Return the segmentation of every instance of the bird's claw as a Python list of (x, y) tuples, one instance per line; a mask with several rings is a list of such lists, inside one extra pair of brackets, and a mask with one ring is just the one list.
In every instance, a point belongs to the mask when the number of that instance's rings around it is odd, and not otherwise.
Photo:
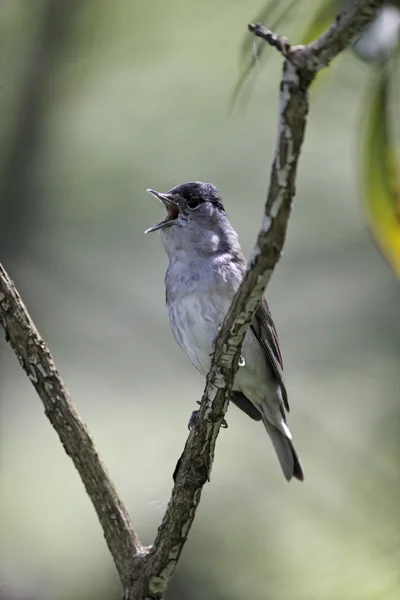
[[(195, 426), (197, 422), (198, 410), (194, 410), (191, 415), (188, 424), (188, 428), (190, 432)], [(224, 417), (221, 424), (221, 428), (228, 428), (228, 425)], [(200, 401), (196, 403), (200, 405)]]
[(198, 410), (194, 410), (191, 415), (188, 424), (188, 428), (190, 432), (195, 426), (197, 422), (197, 420)]

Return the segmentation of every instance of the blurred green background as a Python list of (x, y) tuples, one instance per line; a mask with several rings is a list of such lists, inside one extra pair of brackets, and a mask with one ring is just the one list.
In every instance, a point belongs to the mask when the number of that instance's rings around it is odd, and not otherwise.
[[(187, 435), (186, 424), (205, 383), (173, 341), (163, 300), (166, 258), (157, 235), (145, 236), (142, 231), (163, 217), (162, 208), (144, 191), (148, 186), (162, 191), (191, 178), (211, 181), (221, 189), (230, 219), (240, 234), (246, 254), (250, 253), (261, 219), (275, 143), (281, 58), (275, 52), (261, 69), (247, 106), (240, 102), (229, 112), (231, 94), (239, 75), (238, 52), (247, 24), (262, 7), (260, 0), (214, 2), (70, 0), (39, 1), (3, 0), (0, 6), (0, 258), (18, 288), (102, 454), (143, 542), (151, 544), (170, 496), (173, 470)], [(306, 482), (286, 484), (264, 429), (231, 406), (228, 415), (229, 429), (220, 433), (213, 472), (167, 597), (173, 600), (219, 600), (395, 600), (400, 596), (400, 398), (400, 330), (398, 282), (375, 248), (365, 226), (358, 200), (356, 148), (360, 104), (368, 86), (368, 68), (349, 53), (313, 100), (297, 184), (297, 195), (284, 253), (269, 288), (268, 297), (280, 337), (292, 410), (289, 422), (305, 468)], [(44, 415), (41, 403), (9, 347), (0, 341), (0, 600), (80, 600), (120, 598), (119, 583), (92, 506), (72, 465)], [(285, 34), (307, 11), (290, 19)]]

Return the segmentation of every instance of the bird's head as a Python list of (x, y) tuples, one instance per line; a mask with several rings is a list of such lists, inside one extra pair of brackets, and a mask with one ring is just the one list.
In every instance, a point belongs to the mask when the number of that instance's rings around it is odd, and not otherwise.
[(237, 234), (233, 229), (228, 220), (217, 188), (213, 184), (197, 181), (191, 181), (177, 186), (165, 193), (158, 192), (152, 189), (146, 190), (163, 203), (167, 211), (167, 217), (158, 224), (149, 228), (146, 233), (159, 230), (165, 248), (170, 258), (177, 251), (194, 251), (208, 255), (235, 249), (238, 244)]

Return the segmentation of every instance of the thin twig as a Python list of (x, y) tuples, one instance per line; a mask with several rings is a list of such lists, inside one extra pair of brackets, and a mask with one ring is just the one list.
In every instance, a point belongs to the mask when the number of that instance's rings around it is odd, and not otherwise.
[(249, 24), (248, 27), (249, 31), (253, 33), (256, 37), (260, 37), (270, 45), (275, 48), (286, 58), (290, 51), (291, 45), (288, 39), (283, 36), (279, 34), (274, 33), (265, 27), (261, 24)]
[(375, 17), (379, 9), (384, 4), (383, 0), (354, 0), (348, 10), (341, 11), (336, 18), (335, 23), (323, 34), (317, 39), (306, 45), (292, 46), (288, 40), (279, 34), (275, 34), (261, 24), (251, 24), (247, 27), (254, 35), (263, 39), (269, 44), (279, 50), (283, 56), (299, 69), (305, 69), (315, 73), (325, 67), (351, 43), (355, 41), (364, 29)]
[(190, 433), (178, 466), (172, 496), (152, 548), (142, 548), (86, 428), (80, 419), (60, 378), (45, 344), (38, 334), (15, 289), (4, 271), (0, 268), (0, 319), (12, 347), (44, 403), (47, 415), (58, 433), (67, 453), (71, 455), (97, 512), (124, 588), (124, 600), (161, 600), (164, 596), (193, 522), (203, 487), (210, 477), (216, 440), (228, 406), (230, 393), (237, 368), (242, 343), (256, 308), (282, 252), (294, 195), (296, 172), (304, 135), (308, 110), (308, 88), (318, 71), (342, 51), (375, 16), (384, 0), (357, 0), (350, 12), (341, 14), (329, 31), (307, 46), (290, 46), (278, 36), (268, 35), (274, 46), (281, 46), (288, 55), (284, 63), (281, 83), (278, 137), (263, 222), (245, 277), (233, 301), (219, 333), (195, 428)]

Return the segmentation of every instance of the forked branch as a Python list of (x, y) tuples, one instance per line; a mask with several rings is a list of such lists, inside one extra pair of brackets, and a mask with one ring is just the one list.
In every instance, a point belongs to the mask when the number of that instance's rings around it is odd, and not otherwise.
[(198, 424), (190, 433), (178, 466), (171, 498), (152, 547), (145, 548), (141, 545), (88, 431), (71, 400), (44, 341), (39, 335), (16, 290), (2, 267), (0, 270), (0, 320), (6, 332), (6, 337), (43, 402), (46, 414), (56, 430), (65, 449), (72, 459), (96, 510), (109, 548), (118, 569), (126, 600), (161, 600), (164, 596), (192, 524), (203, 487), (210, 477), (216, 441), (227, 408), (243, 340), (255, 310), (282, 252), (295, 191), (296, 171), (303, 141), (308, 110), (308, 89), (318, 71), (324, 67), (353, 41), (366, 25), (374, 19), (384, 0), (355, 0), (350, 11), (341, 13), (327, 32), (306, 46), (292, 46), (286, 39), (267, 30), (261, 25), (249, 25), (250, 30), (278, 49), (284, 57), (283, 73), (280, 90), (279, 129), (262, 227), (258, 235), (245, 277), (233, 301), (219, 334), (199, 412)]

